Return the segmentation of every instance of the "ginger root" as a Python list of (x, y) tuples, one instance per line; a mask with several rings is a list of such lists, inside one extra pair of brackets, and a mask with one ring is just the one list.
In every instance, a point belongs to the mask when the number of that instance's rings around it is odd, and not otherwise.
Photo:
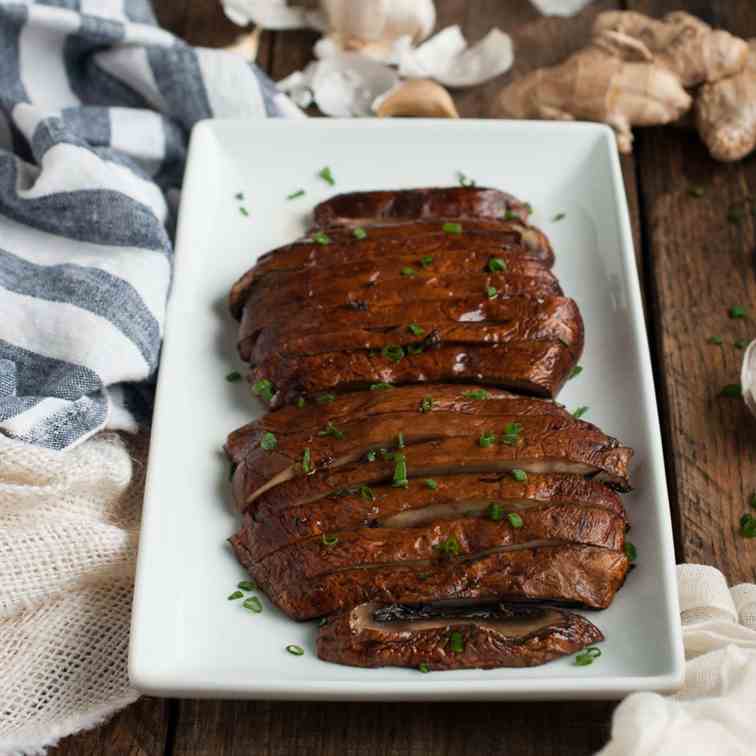
[(493, 113), (499, 117), (603, 121), (615, 130), (620, 152), (631, 152), (633, 138), (631, 127), (668, 124), (681, 118), (691, 107), (692, 99), (685, 89), (706, 82), (713, 82), (741, 71), (748, 60), (748, 47), (744, 41), (724, 31), (711, 29), (707, 24), (684, 12), (670, 13), (660, 21), (635, 12), (609, 11), (599, 15), (594, 23), (592, 43), (559, 65), (534, 71), (504, 88), (496, 97)]
[(447, 90), (436, 82), (426, 79), (410, 79), (399, 84), (397, 88), (391, 91), (373, 106), (378, 117), (417, 117), (440, 118), (460, 118), (453, 100)]
[(646, 59), (673, 72), (684, 87), (690, 88), (705, 82), (713, 82), (740, 72), (745, 67), (748, 54), (748, 46), (743, 40), (723, 30), (714, 30), (707, 24), (690, 14), (680, 11), (669, 13), (661, 20), (654, 19), (639, 13), (630, 11), (606, 11), (596, 18), (593, 29), (594, 35), (609, 34), (632, 38), (642, 46)]
[[(497, 117), (598, 121), (608, 123), (615, 131), (620, 152), (627, 153), (632, 149), (632, 126), (666, 124), (678, 119), (691, 107), (692, 101), (677, 77), (669, 70), (646, 60), (633, 43), (609, 35), (599, 34), (590, 46), (574, 54), (564, 62), (554, 67), (538, 69), (515, 81), (499, 93), (494, 104), (494, 113)], [(634, 54), (641, 59), (638, 63), (628, 59)]]
[(746, 68), (737, 75), (717, 82), (704, 85), (701, 89), (696, 102), (696, 123), (700, 136), (715, 159), (726, 162), (735, 161), (745, 157), (756, 148), (756, 39), (751, 39), (748, 44), (750, 53)]

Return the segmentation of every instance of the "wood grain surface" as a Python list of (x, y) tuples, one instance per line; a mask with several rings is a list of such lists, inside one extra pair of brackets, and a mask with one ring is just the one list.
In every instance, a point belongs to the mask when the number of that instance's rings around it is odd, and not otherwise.
[[(729, 207), (748, 198), (756, 184), (756, 158), (729, 166), (712, 161), (695, 134), (678, 128), (636, 130), (636, 153), (622, 161), (646, 303), (673, 510), (678, 560), (714, 564), (732, 581), (755, 580), (756, 543), (739, 537), (737, 523), (756, 484), (756, 428), (740, 402), (717, 396), (723, 385), (737, 381), (742, 352), (734, 346), (735, 339), (756, 337), (755, 218), (750, 212), (737, 224), (727, 221)], [(208, 756), (316, 754), (326, 756), (471, 755), (564, 756), (593, 753), (607, 741), (613, 702), (404, 704), (169, 701), (143, 698), (100, 729), (65, 739), (54, 752), (58, 756), (75, 754)], [(574, 18), (543, 18), (527, 0), (437, 0), (439, 27), (457, 22), (473, 42), (495, 25), (512, 34), (517, 49), (514, 71), (484, 86), (453, 93), (462, 117), (487, 117), (494, 93), (505, 83), (535, 67), (555, 63), (587, 41), (594, 15), (609, 8), (625, 7), (656, 15), (683, 8), (742, 37), (756, 36), (756, 4), (749, 0), (633, 0), (623, 3), (599, 0)], [(217, 0), (156, 0), (156, 10), (162, 24), (191, 43), (210, 46), (230, 44), (240, 32), (223, 17)], [(258, 63), (277, 80), (308, 63), (316, 34), (306, 31), (262, 34)], [(729, 319), (728, 309), (735, 304), (749, 308), (748, 319)], [(704, 196), (695, 198), (688, 191), (691, 186), (704, 186)], [(706, 342), (714, 334), (724, 338), (722, 347)]]

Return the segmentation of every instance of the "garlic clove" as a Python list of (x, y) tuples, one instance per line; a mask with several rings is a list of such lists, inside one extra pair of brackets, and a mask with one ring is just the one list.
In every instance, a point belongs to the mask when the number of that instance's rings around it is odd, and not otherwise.
[(402, 82), (394, 89), (377, 99), (373, 104), (373, 109), (378, 117), (417, 117), (440, 118), (460, 118), (455, 105), (448, 91), (435, 82), (427, 79), (413, 79)]
[(752, 414), (756, 417), (756, 339), (749, 344), (744, 355), (741, 371), (741, 387), (744, 400)]

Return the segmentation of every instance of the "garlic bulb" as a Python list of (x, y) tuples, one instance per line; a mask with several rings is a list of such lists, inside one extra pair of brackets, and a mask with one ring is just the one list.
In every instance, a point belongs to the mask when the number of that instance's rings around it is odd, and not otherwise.
[(741, 370), (741, 380), (742, 394), (745, 402), (752, 414), (756, 417), (756, 339), (750, 343), (745, 353)]
[(435, 23), (436, 13), (433, 0), (339, 0), (321, 0), (321, 5), (326, 15), (331, 42), (343, 50), (354, 50), (381, 60), (387, 60), (391, 57), (395, 42), (406, 36), (414, 45), (428, 37)]

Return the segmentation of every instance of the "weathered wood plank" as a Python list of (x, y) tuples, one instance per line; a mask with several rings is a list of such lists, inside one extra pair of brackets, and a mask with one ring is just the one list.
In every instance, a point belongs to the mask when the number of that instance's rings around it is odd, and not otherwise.
[[(742, 351), (733, 346), (736, 339), (756, 337), (756, 288), (753, 253), (756, 237), (753, 217), (748, 213), (740, 225), (727, 222), (729, 206), (747, 197), (756, 186), (756, 164), (751, 160), (728, 166), (712, 160), (695, 133), (669, 128), (638, 130), (636, 148), (646, 230), (646, 255), (653, 285), (650, 294), (663, 407), (667, 428), (668, 471), (680, 526), (678, 558), (718, 566), (733, 581), (753, 580), (756, 575), (756, 548), (738, 534), (738, 520), (747, 508), (747, 499), (756, 487), (756, 425), (739, 401), (717, 396), (723, 385), (738, 382)], [(688, 0), (632, 0), (631, 8), (657, 16), (672, 10), (686, 9), (711, 23), (746, 37), (756, 35), (756, 6), (750, 2)], [(749, 318), (733, 321), (726, 312), (732, 304), (749, 307)], [(698, 199), (687, 193), (691, 186), (703, 186), (706, 195)], [(724, 338), (722, 347), (706, 343), (713, 334)]]

